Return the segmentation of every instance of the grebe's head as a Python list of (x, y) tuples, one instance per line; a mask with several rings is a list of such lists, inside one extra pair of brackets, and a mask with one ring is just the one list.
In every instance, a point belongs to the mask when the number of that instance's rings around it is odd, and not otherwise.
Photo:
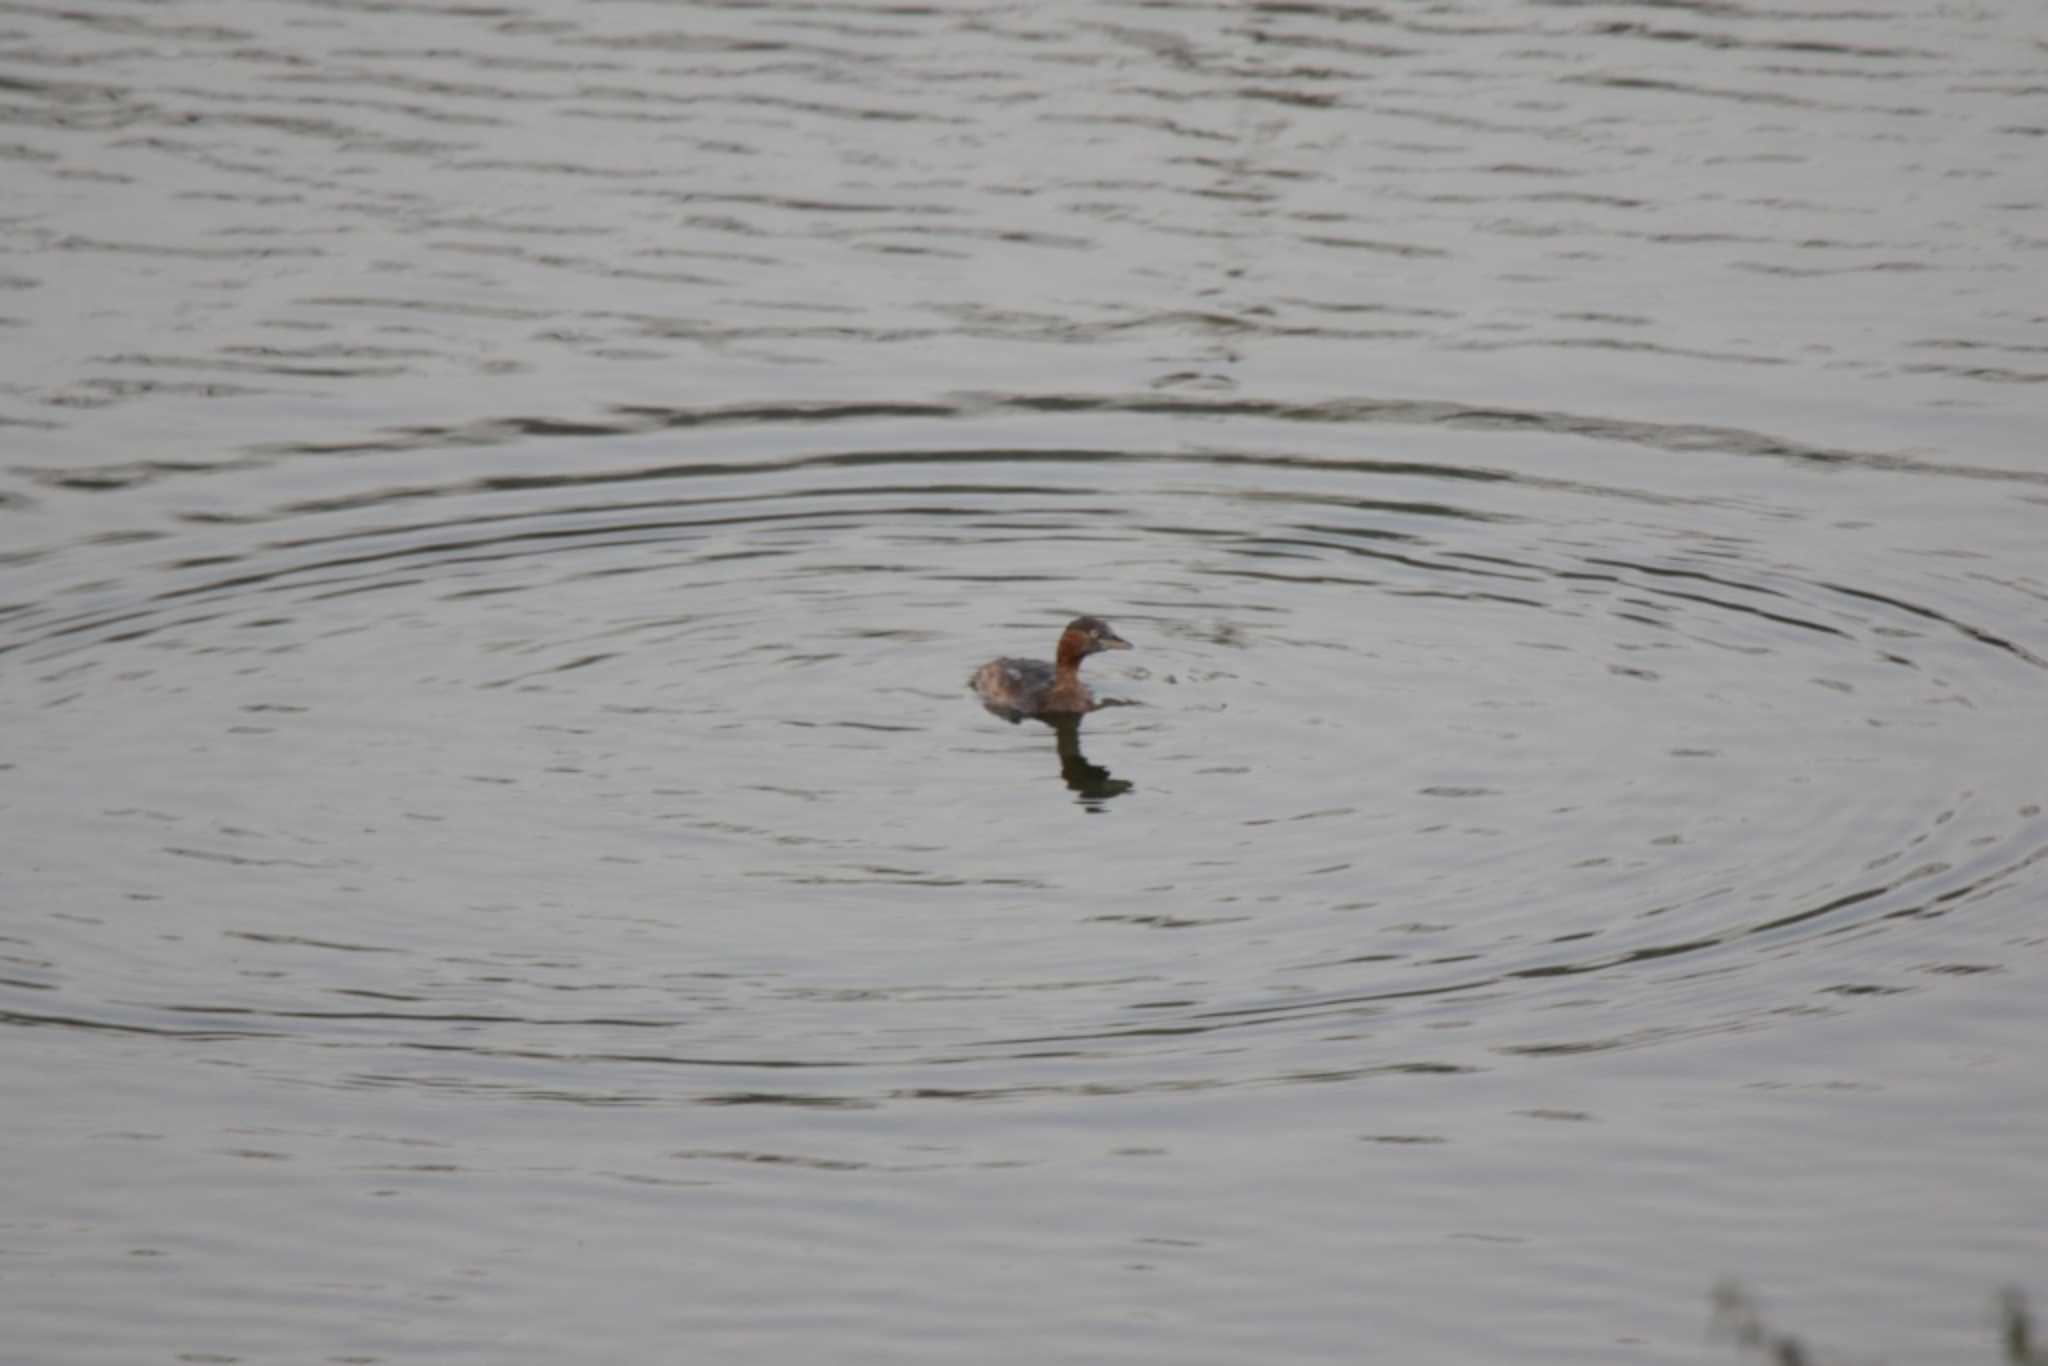
[(1105, 620), (1092, 616), (1083, 616), (1075, 619), (1066, 627), (1061, 640), (1061, 653), (1066, 654), (1070, 649), (1079, 657), (1107, 650), (1133, 649), (1129, 642), (1118, 636)]

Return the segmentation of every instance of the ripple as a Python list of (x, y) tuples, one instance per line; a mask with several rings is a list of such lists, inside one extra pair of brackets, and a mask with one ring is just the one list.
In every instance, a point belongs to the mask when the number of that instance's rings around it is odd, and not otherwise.
[[(144, 889), (182, 945), (138, 979), (120, 920), (23, 943), (67, 980), (67, 1011), (20, 1011), (29, 1020), (311, 1047), (300, 1068), (360, 1086), (350, 1052), (430, 1054), (420, 1084), (644, 1103), (691, 1071), (836, 1066), (841, 1083), (788, 1103), (1227, 1087), (1458, 1068), (1785, 1026), (1786, 1013), (1872, 1009), (1932, 988), (1925, 963), (1972, 961), (1981, 917), (2037, 893), (2048, 846), (2029, 720), (2044, 664), (2034, 595), (1897, 550), (1837, 516), (1845, 480), (1972, 493), (2030, 481), (1837, 452), (1819, 459), (1757, 434), (1705, 442), (1631, 424), (1396, 403), (1314, 405), (1048, 398), (622, 414), (615, 424), (494, 423), (502, 467), (455, 480), (260, 501), (308, 451), (242, 469), (244, 503), (167, 535), (96, 546), (100, 584), (23, 599), (0, 623), (13, 707), (42, 719), (7, 782), (53, 793), (28, 820), (47, 851), (29, 881), (52, 895), (91, 876)], [(1060, 619), (1101, 610), (1139, 644), (1096, 681), (1116, 701), (1077, 738), (991, 723), (955, 685), (980, 656), (1044, 647)], [(1433, 429), (1456, 434), (1458, 460), (1375, 455)], [(1155, 439), (1088, 449), (1068, 439), (1108, 419)], [(961, 440), (1030, 412), (1041, 444)], [(331, 886), (358, 910), (340, 933), (309, 913)], [(351, 455), (358, 477), (422, 447), (416, 440)], [(776, 432), (781, 450), (730, 459), (732, 432)], [(1689, 453), (1642, 486), (1642, 456), (1671, 444)], [(1156, 439), (1200, 414), (1204, 450)], [(916, 1080), (935, 1066), (984, 1076), (965, 1088)], [(599, 993), (604, 1011), (563, 1013), (563, 993)], [(1415, 1056), (1448, 1018), (1457, 1048)], [(54, 590), (67, 553), (29, 566)]]

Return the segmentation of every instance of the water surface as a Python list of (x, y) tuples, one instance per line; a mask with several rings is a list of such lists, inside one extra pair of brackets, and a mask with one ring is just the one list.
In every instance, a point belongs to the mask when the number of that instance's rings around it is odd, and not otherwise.
[[(2027, 8), (1501, 3), (1428, 6), (126, 5), (0, 9), (0, 144), (16, 190), (1, 220), (0, 1017), (9, 1029), (0, 1292), (18, 1348), (43, 1361), (817, 1360), (1710, 1361), (1708, 1289), (1733, 1273), (1805, 1336), (1900, 1360), (1988, 1356), (1988, 1292), (2041, 1264), (2041, 906), (2048, 889), (2048, 580), (2041, 38)], [(1071, 742), (984, 714), (963, 684), (984, 657), (1040, 652), (1079, 611), (1106, 615), (1138, 648), (1089, 663), (1107, 708)]]

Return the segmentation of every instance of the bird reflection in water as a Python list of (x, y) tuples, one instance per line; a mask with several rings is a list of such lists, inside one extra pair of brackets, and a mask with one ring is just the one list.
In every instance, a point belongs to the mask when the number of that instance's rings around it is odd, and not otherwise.
[(1131, 781), (1115, 778), (1107, 768), (1089, 761), (1080, 748), (1079, 732), (1082, 717), (1076, 715), (1057, 718), (1046, 718), (1055, 730), (1063, 780), (1090, 808), (1099, 810), (1101, 803), (1129, 792), (1134, 787)]

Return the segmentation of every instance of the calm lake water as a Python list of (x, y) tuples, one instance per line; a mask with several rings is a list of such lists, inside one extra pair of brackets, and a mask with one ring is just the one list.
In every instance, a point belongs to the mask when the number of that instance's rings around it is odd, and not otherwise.
[[(1734, 1277), (1785, 1327), (1864, 1361), (1994, 1360), (1991, 1292), (2048, 1286), (2048, 182), (2048, 25), (2029, 1), (973, 4), (108, 0), (0, 5), (0, 1091), (0, 1358), (25, 1362), (1732, 1362), (1707, 1329), (1713, 1285)], [(964, 681), (991, 654), (1042, 654), (1081, 611), (1105, 615), (1137, 648), (1090, 662), (1105, 709), (1069, 744), (981, 711)]]

